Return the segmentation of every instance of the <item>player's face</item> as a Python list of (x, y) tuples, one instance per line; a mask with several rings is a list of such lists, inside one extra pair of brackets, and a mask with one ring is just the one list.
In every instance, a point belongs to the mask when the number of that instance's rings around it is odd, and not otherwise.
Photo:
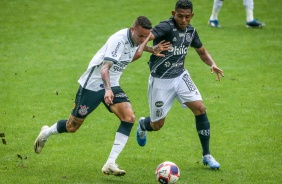
[(134, 44), (138, 45), (142, 44), (149, 35), (150, 34), (150, 30), (144, 28), (140, 26), (136, 27), (132, 27), (132, 38), (134, 42)]
[(192, 18), (194, 14), (191, 10), (192, 9), (177, 9), (176, 11), (172, 11), (172, 14), (179, 28), (183, 30), (189, 25)]

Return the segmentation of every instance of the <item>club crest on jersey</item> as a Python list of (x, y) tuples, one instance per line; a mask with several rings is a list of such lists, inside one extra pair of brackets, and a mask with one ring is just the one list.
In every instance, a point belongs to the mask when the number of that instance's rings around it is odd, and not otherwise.
[(191, 42), (192, 40), (191, 34), (190, 33), (186, 33), (186, 40), (187, 42)]
[(78, 113), (83, 116), (87, 114), (88, 112), (89, 107), (88, 107), (85, 105), (81, 106), (83, 105), (80, 105), (80, 109), (79, 109)]

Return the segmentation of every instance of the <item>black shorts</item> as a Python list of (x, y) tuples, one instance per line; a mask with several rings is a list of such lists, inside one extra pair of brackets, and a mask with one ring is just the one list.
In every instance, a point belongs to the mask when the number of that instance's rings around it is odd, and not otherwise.
[[(74, 107), (71, 114), (76, 117), (81, 118), (85, 118), (94, 110), (98, 107), (101, 102), (103, 102), (106, 108), (111, 112), (110, 108), (107, 104), (106, 105), (104, 100), (105, 90), (93, 91), (84, 88), (80, 86), (77, 92), (76, 97), (74, 104)], [(130, 102), (129, 98), (127, 96), (120, 86), (115, 86), (117, 87), (112, 87), (112, 90), (114, 94), (113, 104), (124, 102)]]

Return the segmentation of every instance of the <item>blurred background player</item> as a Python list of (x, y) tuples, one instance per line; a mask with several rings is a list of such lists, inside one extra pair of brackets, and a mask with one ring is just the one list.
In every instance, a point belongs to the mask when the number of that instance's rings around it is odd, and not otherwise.
[[(243, 0), (243, 4), (245, 8), (246, 12), (246, 27), (249, 28), (260, 28), (266, 25), (262, 22), (259, 22), (255, 19), (254, 18), (253, 14), (254, 4), (253, 0)], [(221, 27), (218, 20), (218, 15), (221, 8), (223, 4), (223, 0), (214, 0), (213, 9), (212, 8), (212, 13), (208, 22), (210, 26), (218, 28)]]

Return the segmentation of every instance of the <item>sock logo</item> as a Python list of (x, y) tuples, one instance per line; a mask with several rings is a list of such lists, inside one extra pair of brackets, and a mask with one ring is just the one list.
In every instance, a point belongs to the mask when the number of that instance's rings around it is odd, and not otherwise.
[(208, 130), (200, 130), (199, 129), (198, 134), (205, 136), (209, 136), (210, 134), (210, 129), (206, 129)]

